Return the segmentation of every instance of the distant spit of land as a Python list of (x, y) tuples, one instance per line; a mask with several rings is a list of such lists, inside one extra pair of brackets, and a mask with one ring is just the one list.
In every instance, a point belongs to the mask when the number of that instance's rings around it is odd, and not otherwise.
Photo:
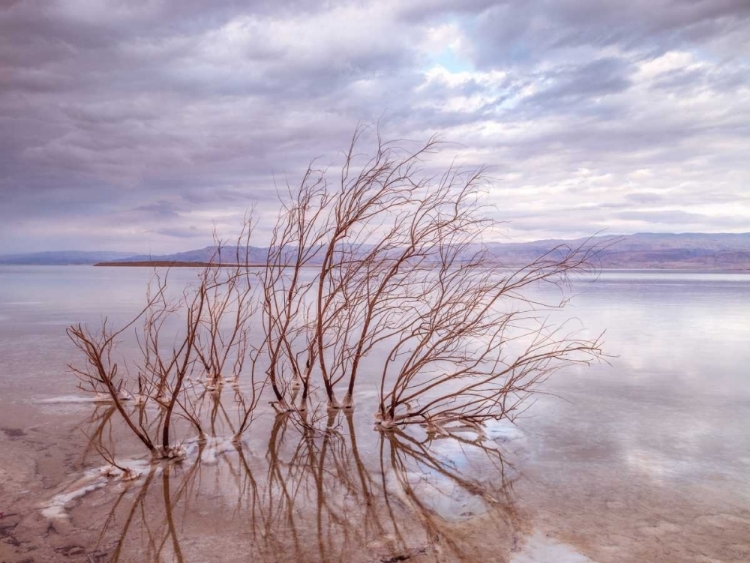
[[(750, 233), (686, 233), (672, 234), (642, 233), (622, 236), (612, 235), (572, 240), (553, 239), (522, 243), (489, 242), (484, 245), (495, 260), (510, 267), (518, 267), (529, 263), (558, 246), (600, 245), (602, 249), (597, 255), (598, 266), (607, 269), (682, 269), (716, 271), (750, 271)], [(251, 264), (261, 267), (265, 264), (268, 248), (256, 247), (238, 248), (209, 246), (204, 248), (168, 255), (149, 255), (120, 252), (53, 251), (29, 254), (20, 254), (0, 256), (0, 264), (13, 265), (81, 265), (147, 267), (200, 267), (210, 264), (222, 263), (228, 265), (237, 262), (236, 256), (240, 255)]]
[[(177, 267), (202, 268), (209, 266), (230, 267), (236, 266), (237, 262), (197, 262), (181, 261), (159, 260), (153, 260), (149, 261), (122, 261), (100, 262), (92, 265), (99, 267), (170, 267), (168, 268)], [(268, 266), (263, 263), (251, 263), (245, 264), (243, 261), (242, 266), (252, 268), (264, 268)]]
[(231, 266), (235, 264), (226, 263), (226, 264), (206, 262), (171, 261), (167, 260), (153, 260), (151, 261), (112, 261), (95, 263), (94, 266), (101, 267), (181, 267), (202, 268), (208, 266)]

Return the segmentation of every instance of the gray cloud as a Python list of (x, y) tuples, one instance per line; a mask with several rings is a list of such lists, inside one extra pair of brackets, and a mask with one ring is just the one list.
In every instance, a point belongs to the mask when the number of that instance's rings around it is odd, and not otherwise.
[(532, 1), (343, 2), (323, 4), (306, 0), (288, 3), (216, 1), (209, 6), (197, 0), (143, 0), (139, 2), (67, 0), (1, 0), (0, 13), (0, 252), (74, 247), (164, 251), (183, 250), (185, 244), (210, 243), (212, 228), (234, 229), (250, 205), (256, 205), (264, 226), (272, 215), (277, 183), (295, 183), (310, 158), (333, 164), (357, 123), (379, 121), (384, 136), (423, 140), (435, 132), (451, 142), (432, 164), (438, 166), (457, 154), (466, 165), (488, 164), (495, 181), (488, 197), (501, 219), (510, 218), (506, 234), (530, 238), (589, 234), (606, 227), (613, 233), (686, 226), (693, 230), (750, 230), (750, 203), (748, 196), (750, 137), (750, 4), (742, 0)]
[(154, 231), (157, 234), (170, 237), (186, 239), (187, 238), (195, 238), (204, 237), (205, 233), (201, 232), (200, 228), (194, 227), (180, 228), (176, 228), (158, 229)]
[[(480, 42), (477, 57), (483, 64), (493, 66), (499, 61), (527, 63), (566, 49), (592, 49), (615, 46), (618, 50), (657, 53), (688, 44), (723, 39), (729, 34), (742, 35), (750, 18), (750, 5), (743, 0), (698, 0), (686, 2), (681, 0), (616, 0), (604, 3), (594, 0), (542, 0), (523, 3), (521, 7), (512, 2), (498, 2), (478, 13), (476, 28)], [(748, 41), (745, 33), (744, 44)]]

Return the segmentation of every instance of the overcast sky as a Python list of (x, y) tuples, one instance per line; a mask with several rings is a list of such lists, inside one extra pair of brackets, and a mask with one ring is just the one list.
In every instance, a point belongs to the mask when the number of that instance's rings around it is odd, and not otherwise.
[(437, 0), (381, 0), (369, 2), (182, 0), (0, 0), (0, 252), (76, 249), (104, 249), (161, 253), (207, 246), (213, 226), (232, 233), (253, 201), (263, 214), (272, 212), (275, 178), (295, 182), (311, 157), (335, 166), (357, 123), (380, 122), (383, 136), (423, 140), (436, 133), (451, 142), (436, 160), (457, 156), (466, 165), (487, 164), (493, 179), (487, 201), (496, 205), (510, 241), (585, 236), (604, 229), (613, 234), (640, 232), (750, 232), (750, 0), (549, 0), (545, 1)]

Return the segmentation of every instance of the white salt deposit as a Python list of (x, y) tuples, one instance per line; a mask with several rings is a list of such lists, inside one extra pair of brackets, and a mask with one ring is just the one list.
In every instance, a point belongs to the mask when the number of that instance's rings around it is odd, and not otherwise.
[(232, 438), (228, 439), (212, 439), (209, 443), (203, 450), (201, 457), (201, 462), (208, 465), (213, 465), (218, 463), (218, 456), (231, 452), (235, 452), (237, 447)]
[(113, 482), (123, 482), (135, 480), (148, 470), (149, 462), (142, 460), (129, 460), (125, 462), (117, 462), (120, 466), (126, 468), (124, 471), (112, 465), (108, 465), (86, 471), (83, 475), (64, 492), (58, 493), (42, 506), (41, 515), (50, 520), (69, 520), (68, 511), (76, 506), (76, 502), (92, 492), (102, 488)]
[[(106, 486), (111, 483), (134, 481), (150, 471), (153, 467), (150, 460), (136, 459), (131, 459), (126, 461), (117, 462), (119, 466), (125, 468), (125, 472), (114, 465), (109, 464), (87, 471), (65, 491), (54, 496), (46, 503), (40, 507), (42, 515), (46, 518), (52, 520), (69, 520), (68, 511), (76, 506), (77, 502), (90, 493)], [(236, 451), (235, 444), (233, 438), (215, 437), (203, 448), (200, 461), (206, 464), (217, 464), (219, 456)], [(169, 448), (171, 456), (167, 461), (175, 462), (191, 458), (195, 459), (198, 450), (196, 438)], [(163, 466), (160, 465), (152, 469), (158, 474), (163, 470)]]
[(62, 395), (60, 396), (37, 400), (36, 403), (43, 404), (59, 404), (82, 403), (90, 403), (97, 402), (96, 395)]
[(532, 535), (527, 537), (521, 551), (512, 556), (510, 563), (594, 563), (594, 561), (577, 551), (573, 547), (563, 543), (558, 542), (539, 531), (535, 531)]
[(75, 501), (98, 489), (102, 488), (107, 485), (108, 480), (106, 476), (102, 476), (87, 485), (82, 486), (67, 493), (62, 493), (54, 496), (41, 511), (42, 515), (48, 519), (53, 520), (57, 519), (62, 520), (67, 520), (69, 516), (67, 511), (75, 505)]

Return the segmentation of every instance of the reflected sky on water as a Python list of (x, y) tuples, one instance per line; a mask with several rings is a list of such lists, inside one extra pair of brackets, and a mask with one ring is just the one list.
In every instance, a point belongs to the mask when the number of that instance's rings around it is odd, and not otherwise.
[[(239, 449), (227, 448), (212, 458), (195, 446), (193, 457), (169, 470), (149, 468), (134, 483), (101, 487), (71, 503), (68, 522), (54, 536), (40, 535), (45, 519), (30, 509), (72, 490), (102, 462), (79, 430), (98, 424), (91, 405), (53, 399), (76, 394), (75, 382), (64, 366), (75, 358), (63, 329), (72, 322), (122, 322), (139, 309), (150, 273), (147, 269), (74, 267), (0, 267), (0, 416), (6, 469), (17, 466), (25, 481), (7, 481), (3, 493), (7, 505), (29, 511), (17, 518), (12, 537), (52, 559), (72, 544), (72, 529), (87, 556), (135, 561), (134, 550), (144, 550), (152, 560), (203, 560), (196, 554), (215, 553), (252, 553), (267, 559), (271, 551), (314, 560), (337, 560), (359, 554), (363, 562), (406, 556), (415, 561), (455, 560), (482, 546), (499, 550), (499, 560), (520, 560), (537, 530), (591, 561), (697, 561), (703, 552), (722, 562), (750, 557), (750, 437), (750, 275), (630, 271), (601, 273), (596, 281), (578, 280), (566, 315), (576, 317), (590, 336), (604, 331), (609, 363), (586, 368), (573, 367), (552, 377), (516, 427), (501, 425), (488, 431), (479, 444), (472, 433), (427, 443), (420, 431), (386, 437), (372, 430), (373, 392), (362, 388), (353, 419), (334, 420), (332, 432), (309, 436), (292, 424), (275, 424), (272, 416), (264, 414)], [(138, 458), (138, 450), (114, 430), (119, 455)], [(192, 281), (196, 271), (184, 269), (169, 273), (175, 286)], [(493, 534), (495, 544), (485, 545), (480, 538)], [(23, 461), (35, 464), (33, 471), (22, 472)]]

